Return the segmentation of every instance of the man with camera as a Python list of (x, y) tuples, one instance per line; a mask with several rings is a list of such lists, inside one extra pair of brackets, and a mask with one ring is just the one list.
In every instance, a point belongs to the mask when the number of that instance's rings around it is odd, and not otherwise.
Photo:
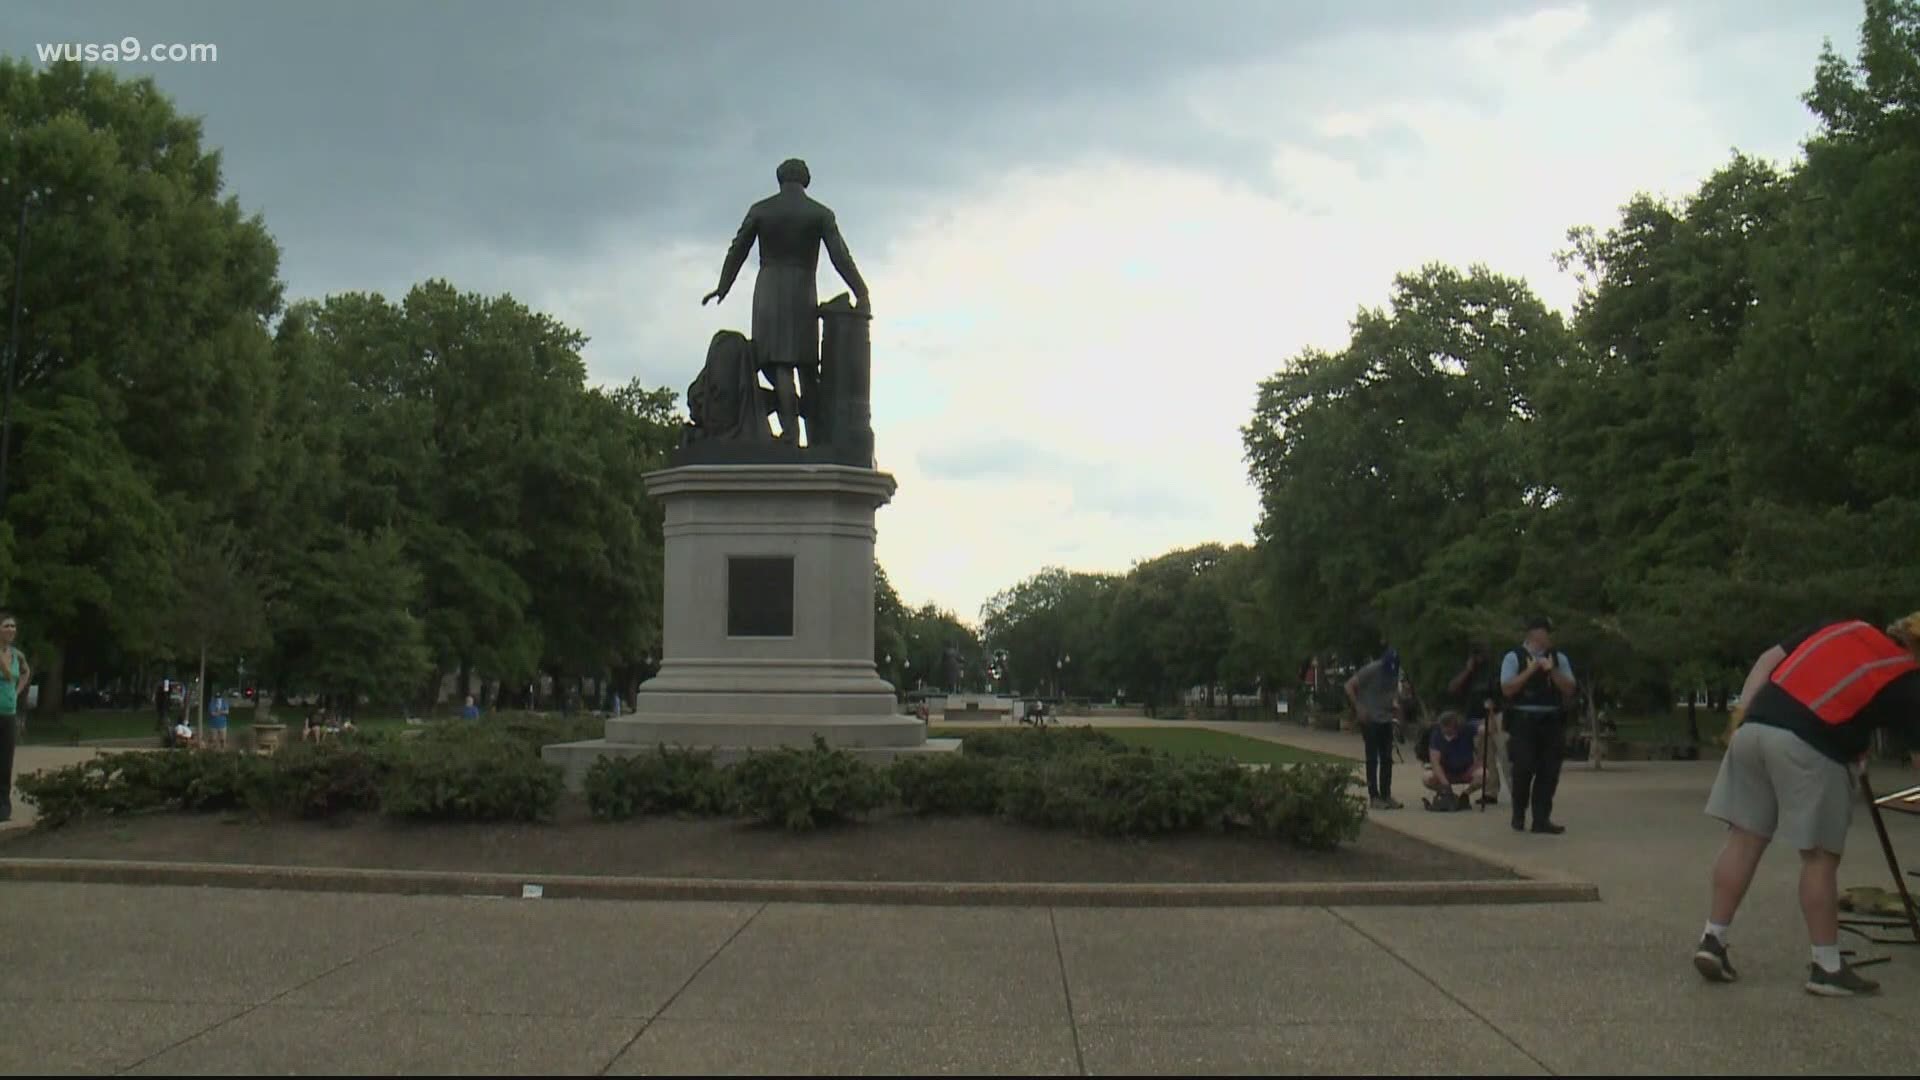
[(1484, 790), (1479, 801), (1482, 806), (1498, 804), (1502, 772), (1501, 763), (1507, 760), (1507, 738), (1500, 720), (1500, 691), (1497, 681), (1497, 671), (1483, 647), (1475, 645), (1470, 650), (1464, 666), (1449, 683), (1448, 690), (1453, 706), (1463, 712), (1470, 732), (1479, 750), (1486, 774)]

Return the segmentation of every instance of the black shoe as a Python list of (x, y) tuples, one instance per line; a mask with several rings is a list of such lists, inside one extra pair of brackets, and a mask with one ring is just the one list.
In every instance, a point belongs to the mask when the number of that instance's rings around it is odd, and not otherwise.
[(1711, 934), (1704, 934), (1693, 958), (1695, 967), (1703, 977), (1714, 982), (1734, 982), (1739, 977), (1732, 965), (1725, 945)]
[(1566, 832), (1566, 828), (1562, 825), (1550, 822), (1540, 822), (1536, 821), (1531, 831), (1538, 834), (1559, 835)]
[(1524, 832), (1526, 828), (1526, 823), (1523, 815), (1516, 814), (1512, 819), (1511, 824), (1514, 831), (1520, 832)]
[(1877, 994), (1881, 988), (1878, 983), (1860, 976), (1843, 959), (1841, 969), (1837, 972), (1828, 973), (1816, 963), (1810, 963), (1808, 979), (1804, 987), (1808, 993), (1820, 996), (1837, 997), (1846, 997)]

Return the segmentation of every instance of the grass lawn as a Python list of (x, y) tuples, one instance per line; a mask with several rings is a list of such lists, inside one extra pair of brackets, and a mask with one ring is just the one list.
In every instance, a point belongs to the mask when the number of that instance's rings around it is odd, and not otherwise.
[[(1201, 728), (1166, 726), (1162, 727), (1124, 727), (1099, 729), (1130, 746), (1148, 748), (1182, 756), (1210, 755), (1253, 764), (1327, 763), (1353, 765), (1352, 760), (1241, 735)], [(1008, 730), (1004, 728), (989, 729), (934, 726), (929, 727), (929, 738), (965, 738), (968, 734), (982, 730)]]
[[(1685, 744), (1688, 740), (1688, 729), (1685, 708), (1678, 708), (1663, 716), (1635, 715), (1620, 715), (1615, 717), (1615, 740), (1642, 744)], [(1696, 725), (1702, 744), (1714, 744), (1723, 735), (1730, 720), (1730, 713), (1703, 708), (1696, 710)]]

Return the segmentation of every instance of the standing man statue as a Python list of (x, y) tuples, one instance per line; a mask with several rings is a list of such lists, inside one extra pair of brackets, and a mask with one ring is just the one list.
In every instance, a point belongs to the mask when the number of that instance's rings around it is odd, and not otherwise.
[(750, 207), (728, 251), (717, 288), (701, 300), (703, 305), (716, 299), (724, 301), (756, 240), (761, 260), (753, 296), (751, 339), (755, 357), (775, 387), (782, 442), (798, 446), (800, 416), (817, 417), (815, 396), (820, 364), (819, 314), (815, 278), (820, 247), (824, 242), (833, 267), (853, 291), (861, 309), (870, 309), (869, 292), (854, 263), (831, 210), (806, 194), (811, 175), (804, 161), (790, 158), (775, 170), (780, 192)]

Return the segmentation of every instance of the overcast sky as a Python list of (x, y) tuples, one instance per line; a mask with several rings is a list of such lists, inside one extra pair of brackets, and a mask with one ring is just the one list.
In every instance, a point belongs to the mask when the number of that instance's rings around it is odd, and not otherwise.
[[(43, 42), (214, 44), (215, 61), (111, 66), (156, 79), (223, 152), (227, 188), (277, 236), (291, 298), (365, 289), (396, 297), (431, 276), (473, 292), (508, 292), (585, 332), (592, 377), (615, 384), (636, 376), (684, 393), (716, 328), (749, 328), (752, 264), (725, 305), (701, 308), (744, 208), (774, 190), (773, 167), (790, 155), (810, 162), (813, 195), (834, 208), (873, 295), (876, 454), (900, 490), (879, 518), (878, 556), (906, 601), (935, 601), (973, 620), (986, 597), (1047, 565), (1112, 572), (1180, 545), (1250, 540), (1257, 507), (1238, 444), (1259, 380), (1306, 346), (1339, 347), (1356, 310), (1384, 303), (1392, 275), (1431, 261), (1486, 265), (1527, 279), (1548, 303), (1567, 310), (1574, 286), (1552, 263), (1570, 225), (1608, 225), (1636, 190), (1683, 195), (1738, 148), (1785, 164), (1812, 127), (1802, 102), (1823, 37), (1855, 54), (1859, 0), (1526, 3), (1503, 0), (900, 0), (896, 2), (244, 2), (4, 0), (0, 50), (30, 58)], [(823, 258), (822, 299), (843, 288)]]

